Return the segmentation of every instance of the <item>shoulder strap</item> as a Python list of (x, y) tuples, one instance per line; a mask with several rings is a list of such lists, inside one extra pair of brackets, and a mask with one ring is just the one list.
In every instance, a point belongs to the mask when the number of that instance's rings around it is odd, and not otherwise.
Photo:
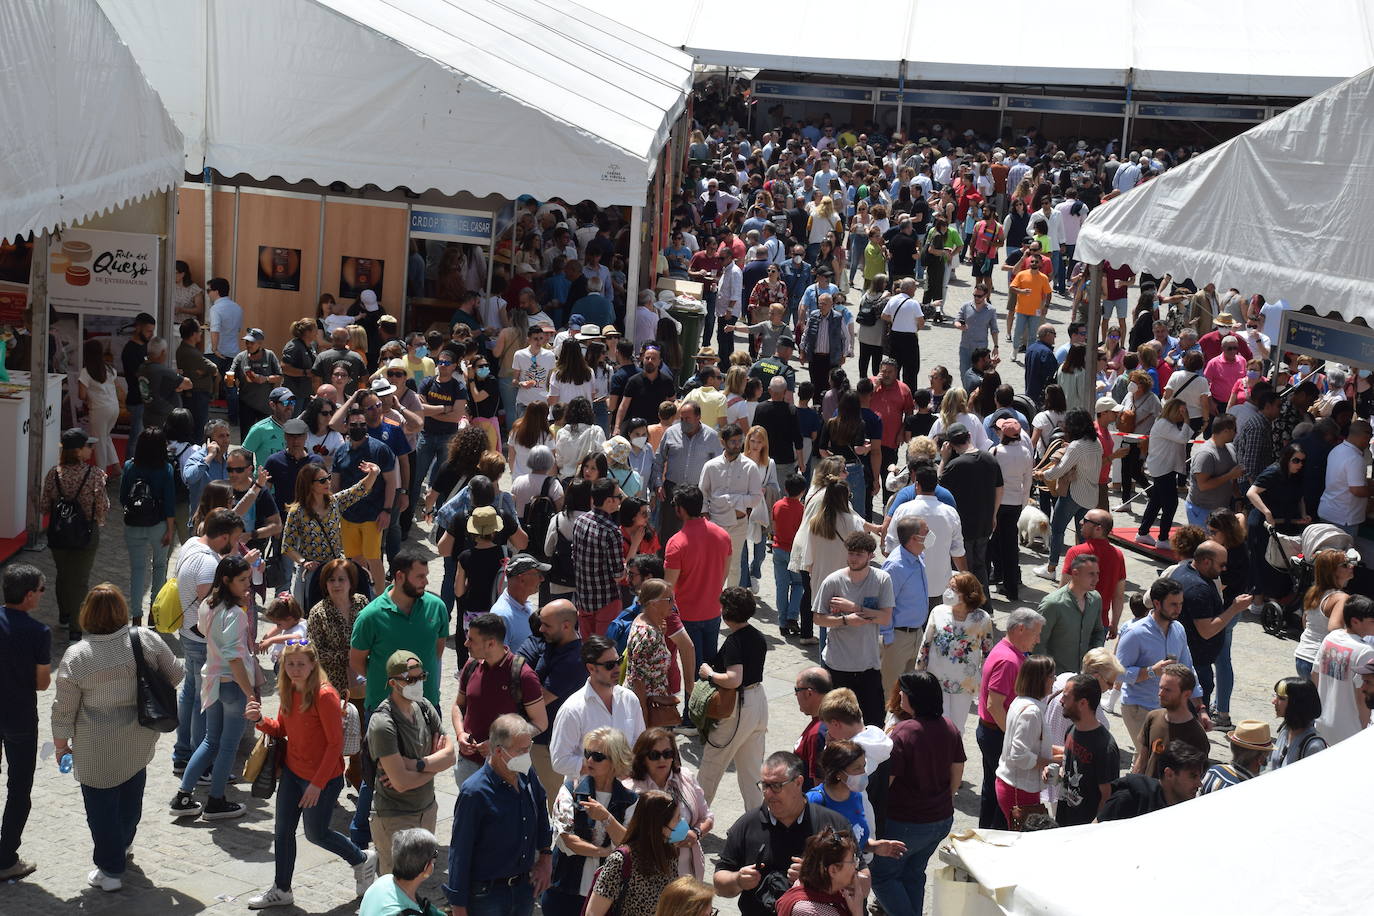
[(460, 693), (466, 695), (468, 682), (477, 665), (481, 663), (479, 659), (470, 658), (464, 665), (460, 674)]

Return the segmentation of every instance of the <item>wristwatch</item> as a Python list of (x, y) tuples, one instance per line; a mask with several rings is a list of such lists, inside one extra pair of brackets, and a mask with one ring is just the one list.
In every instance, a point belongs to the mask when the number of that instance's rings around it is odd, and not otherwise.
[(416, 760), (416, 771), (419, 773), (424, 773), (426, 769), (426, 758), (422, 757)]
[(396, 488), (394, 492), (397, 494), (408, 494), (408, 489), (404, 488)]

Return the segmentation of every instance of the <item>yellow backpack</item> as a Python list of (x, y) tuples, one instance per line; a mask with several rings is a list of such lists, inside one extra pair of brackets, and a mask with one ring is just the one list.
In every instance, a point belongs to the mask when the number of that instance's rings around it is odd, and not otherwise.
[(150, 612), (155, 629), (161, 633), (176, 633), (184, 620), (176, 576), (170, 576), (165, 582), (152, 603)]

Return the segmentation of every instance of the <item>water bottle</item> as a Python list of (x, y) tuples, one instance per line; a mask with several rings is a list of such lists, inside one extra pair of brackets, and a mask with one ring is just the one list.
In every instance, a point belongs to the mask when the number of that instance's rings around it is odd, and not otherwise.
[(74, 764), (72, 754), (69, 752), (62, 755), (59, 761), (59, 771), (64, 774), (71, 773)]

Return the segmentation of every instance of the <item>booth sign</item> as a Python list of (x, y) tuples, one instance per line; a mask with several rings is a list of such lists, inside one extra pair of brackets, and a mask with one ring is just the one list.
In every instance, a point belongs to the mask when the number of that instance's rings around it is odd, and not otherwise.
[(51, 241), (48, 259), (48, 302), (58, 311), (108, 315), (133, 316), (141, 312), (156, 314), (161, 280), (159, 265), (160, 240), (157, 235), (68, 228)]

